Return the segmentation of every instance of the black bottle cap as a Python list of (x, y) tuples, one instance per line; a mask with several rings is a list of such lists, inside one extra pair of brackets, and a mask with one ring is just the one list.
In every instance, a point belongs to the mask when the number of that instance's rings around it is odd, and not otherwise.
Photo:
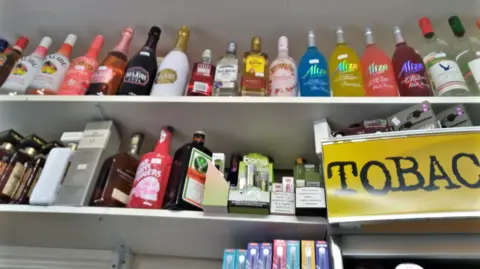
[(161, 32), (161, 29), (160, 28), (156, 26), (153, 26), (150, 28), (149, 35), (160, 36)]
[(38, 136), (34, 134), (30, 135), (21, 140), (18, 146), (18, 148), (24, 148), (22, 149), (29, 147), (33, 148), (37, 151), (40, 151), (42, 148), (46, 143), (46, 141)]
[(15, 146), (19, 144), (22, 139), (24, 139), (24, 137), (13, 129), (9, 129), (0, 133), (0, 144), (1, 144), (5, 142), (10, 143)]
[(47, 143), (43, 146), (42, 147), (40, 151), (41, 154), (45, 155), (49, 154), (49, 153), (53, 148), (62, 147), (66, 147), (60, 142), (56, 141), (52, 141)]

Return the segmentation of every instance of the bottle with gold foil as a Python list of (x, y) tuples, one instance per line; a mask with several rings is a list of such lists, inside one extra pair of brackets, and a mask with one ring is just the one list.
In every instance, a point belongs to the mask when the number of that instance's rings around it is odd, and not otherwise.
[(260, 37), (253, 37), (251, 43), (251, 47), (250, 51), (245, 52), (243, 59), (243, 74), (241, 82), (240, 95), (245, 96), (267, 96), (268, 66), (268, 55), (262, 52), (262, 46)]
[(15, 151), (15, 148), (20, 142), (24, 137), (14, 130), (10, 129), (0, 133), (0, 177), (1, 177), (12, 155)]
[(190, 71), (188, 59), (186, 53), (190, 30), (187, 26), (183, 26), (179, 29), (176, 46), (173, 50), (169, 52), (161, 63), (159, 67), (155, 83), (150, 94), (152, 96), (181, 96), (185, 94), (185, 90)]

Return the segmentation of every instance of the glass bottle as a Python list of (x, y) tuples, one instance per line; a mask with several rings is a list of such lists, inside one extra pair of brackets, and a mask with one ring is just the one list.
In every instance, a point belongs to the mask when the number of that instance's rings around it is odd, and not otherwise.
[(127, 66), (123, 80), (117, 93), (117, 95), (150, 95), (157, 71), (156, 48), (160, 37), (161, 32), (160, 27), (152, 26), (148, 34), (148, 38), (144, 46), (135, 56), (131, 58)]
[(128, 196), (131, 190), (133, 182), (135, 177), (135, 173), (139, 163), (138, 161), (139, 157), (138, 156), (143, 140), (143, 134), (139, 133), (136, 133), (132, 135), (128, 152), (121, 152), (116, 154), (105, 160), (100, 172), (90, 203), (93, 206), (116, 207), (125, 207), (128, 201)]
[(12, 204), (28, 204), (30, 196), (40, 175), (45, 164), (45, 156), (42, 154), (37, 154), (33, 160), (26, 163), (25, 166), (25, 171), (23, 175), (19, 181), (10, 202)]
[(70, 57), (73, 47), (77, 40), (77, 36), (73, 34), (69, 34), (60, 48), (56, 53), (47, 56), (40, 71), (35, 76), (29, 87), (28, 94), (45, 95), (56, 95), (61, 84), (70, 65)]
[(251, 46), (250, 51), (245, 52), (243, 58), (243, 73), (241, 81), (240, 95), (245, 96), (267, 96), (268, 66), (268, 55), (262, 52), (262, 43), (260, 37), (253, 37), (251, 41)]
[(11, 129), (0, 133), (0, 142), (2, 143), (0, 147), (0, 179), (3, 174), (7, 166), (12, 155), (15, 151), (15, 147), (24, 139), (24, 137), (12, 129)]
[(363, 81), (360, 64), (360, 61), (355, 51), (345, 43), (344, 32), (342, 28), (338, 27), (335, 33), (337, 42), (337, 44), (329, 60), (329, 69), (332, 92), (333, 96), (365, 96)]
[(18, 38), (16, 43), (11, 50), (7, 48), (4, 52), (0, 54), (0, 85), (4, 85), (3, 84), (9, 75), (16, 63), (22, 56), (23, 51), (27, 46), (29, 42), (29, 39), (23, 36)]
[(7, 40), (1, 39), (0, 40), (0, 53), (3, 53), (9, 46), (9, 42)]
[(467, 83), (471, 95), (480, 95), (480, 53), (477, 51), (480, 51), (480, 45), (473, 42), (467, 37), (465, 35), (465, 30), (461, 21), (457, 16), (451, 16), (448, 20), (450, 26), (452, 30), (454, 35), (457, 39), (454, 49), (455, 53), (455, 58), (461, 70), (466, 83)]
[(84, 95), (89, 86), (91, 78), (94, 72), (98, 68), (98, 63), (97, 59), (104, 42), (104, 37), (100, 35), (97, 35), (92, 42), (86, 54), (82, 56), (75, 58), (72, 62), (65, 76), (64, 82), (60, 85), (58, 93), (60, 95)]
[(384, 51), (379, 48), (374, 41), (372, 32), (369, 28), (365, 28), (365, 35), (366, 45), (365, 50), (361, 58), (361, 65), (365, 86), (366, 96), (398, 96), (398, 89), (396, 83), (392, 65), (390, 58), (386, 55)]
[(324, 56), (317, 50), (314, 31), (308, 31), (308, 46), (298, 65), (298, 76), (299, 96), (310, 96), (327, 97), (331, 96), (330, 81), (329, 77), (328, 64)]
[(102, 61), (92, 76), (90, 84), (86, 93), (86, 95), (115, 95), (119, 87), (124, 74), (128, 59), (127, 57), (134, 32), (132, 28), (125, 28), (122, 33), (122, 37), (119, 43), (107, 55)]
[(269, 96), (297, 96), (297, 69), (295, 61), (289, 56), (288, 51), (288, 41), (287, 37), (283, 36), (278, 39), (278, 54), (276, 59), (270, 64), (269, 71)]
[(207, 49), (202, 53), (202, 61), (194, 64), (190, 81), (188, 85), (186, 95), (189, 96), (212, 96), (212, 91), (213, 82), (215, 71), (215, 66), (211, 65), (212, 60), (211, 51)]
[(458, 96), (469, 95), (469, 91), (466, 84), (460, 69), (458, 65), (455, 61), (455, 57), (452, 52), (450, 46), (444, 41), (440, 39), (435, 35), (432, 24), (428, 18), (422, 17), (419, 21), (419, 25), (426, 42), (420, 49), (420, 53), (422, 57), (430, 76), (430, 80), (432, 84), (432, 88), (437, 96)]
[(52, 39), (49, 37), (44, 37), (34, 52), (30, 55), (22, 57), (16, 64), (5, 82), (2, 86), (0, 92), (3, 94), (17, 95), (18, 94), (25, 94), (27, 88), (30, 84), (36, 75), (40, 70), (44, 61), (45, 57), (52, 42)]
[(188, 81), (189, 71), (190, 71), (188, 58), (186, 54), (187, 47), (190, 31), (187, 26), (183, 26), (178, 30), (177, 42), (175, 48), (169, 52), (161, 63), (157, 74), (155, 84), (151, 92), (151, 96), (180, 96), (184, 95), (186, 85)]
[(165, 204), (164, 208), (176, 210), (202, 210), (202, 206), (204, 189), (207, 169), (208, 168), (207, 161), (212, 161), (212, 152), (204, 146), (205, 134), (200, 131), (194, 133), (192, 142), (184, 145), (175, 152), (171, 171), (165, 197)]
[(235, 42), (229, 42), (227, 46), (227, 50), (225, 55), (218, 61), (215, 74), (214, 83), (213, 95), (218, 96), (236, 96), (238, 93), (238, 63), (238, 59), (236, 55), (237, 46)]
[(399, 92), (401, 96), (432, 96), (432, 91), (429, 82), (427, 72), (422, 57), (411, 47), (406, 43), (399, 28), (395, 27), (393, 32), (396, 44), (396, 48), (392, 57), (392, 62)]

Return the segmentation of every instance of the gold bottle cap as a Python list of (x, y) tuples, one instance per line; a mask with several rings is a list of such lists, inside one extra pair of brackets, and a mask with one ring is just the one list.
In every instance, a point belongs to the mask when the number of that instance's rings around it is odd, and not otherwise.
[(25, 153), (31, 157), (32, 157), (37, 153), (36, 149), (35, 149), (31, 147), (28, 147), (24, 149)]
[(69, 142), (68, 147), (74, 151), (77, 149), (78, 145), (79, 144), (74, 143), (70, 143)]
[(176, 49), (181, 51), (185, 53), (187, 49), (187, 45), (189, 37), (190, 30), (189, 29), (187, 26), (183, 26), (179, 29), (178, 33), (178, 37), (176, 47)]
[(297, 164), (303, 164), (303, 159), (301, 158), (297, 158), (297, 162), (296, 160)]
[(14, 149), (14, 148), (13, 144), (6, 142), (5, 142), (0, 146), (7, 151), (13, 151)]
[(251, 51), (256, 52), (261, 52), (261, 38), (259, 37), (253, 37), (251, 41)]

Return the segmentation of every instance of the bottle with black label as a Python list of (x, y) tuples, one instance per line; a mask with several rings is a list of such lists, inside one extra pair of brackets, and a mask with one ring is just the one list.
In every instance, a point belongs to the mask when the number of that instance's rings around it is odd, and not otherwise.
[(0, 133), (0, 179), (12, 155), (15, 151), (15, 148), (20, 142), (24, 137), (14, 130), (10, 129)]
[(152, 26), (149, 32), (148, 38), (144, 46), (129, 62), (117, 95), (150, 95), (151, 90), (157, 70), (156, 49), (161, 32), (160, 27)]

